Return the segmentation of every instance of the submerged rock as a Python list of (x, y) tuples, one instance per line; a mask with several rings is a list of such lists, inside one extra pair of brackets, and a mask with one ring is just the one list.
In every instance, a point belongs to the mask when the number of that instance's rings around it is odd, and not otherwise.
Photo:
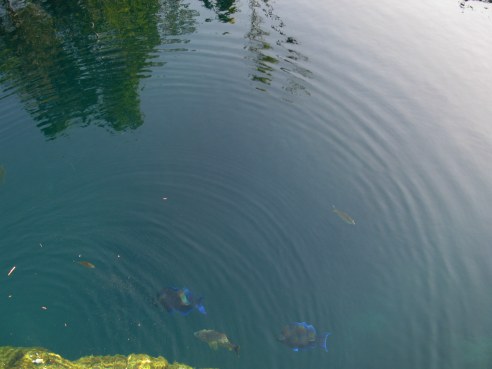
[(57, 354), (50, 352), (44, 348), (35, 347), (31, 348), (22, 348), (5, 346), (0, 348), (0, 369), (37, 369), (41, 368), (58, 369), (143, 369), (192, 369), (191, 367), (180, 363), (176, 363), (170, 364), (164, 357), (153, 357), (143, 354), (132, 354), (128, 356), (119, 355), (111, 356), (86, 356), (74, 361), (67, 360)]

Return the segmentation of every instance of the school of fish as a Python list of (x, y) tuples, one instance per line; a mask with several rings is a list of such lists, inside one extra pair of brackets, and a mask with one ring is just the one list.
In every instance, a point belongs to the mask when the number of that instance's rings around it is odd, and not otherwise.
[[(313, 325), (306, 322), (293, 322), (284, 326), (277, 338), (279, 342), (285, 345), (295, 352), (319, 348), (328, 352), (328, 338), (332, 332), (325, 332), (319, 335)], [(164, 308), (169, 313), (177, 312), (183, 315), (187, 315), (195, 309), (203, 314), (207, 314), (201, 297), (196, 298), (188, 288), (166, 287), (156, 296), (156, 302)], [(238, 356), (240, 346), (232, 342), (226, 334), (212, 329), (204, 329), (194, 332), (194, 336), (198, 339), (208, 344), (211, 349), (216, 350), (220, 348), (235, 352)], [(332, 211), (347, 224), (354, 225), (356, 224), (355, 220), (348, 214), (332, 205)]]
[[(332, 333), (326, 332), (318, 335), (313, 325), (306, 322), (293, 322), (284, 326), (277, 338), (277, 340), (291, 349), (295, 352), (318, 348), (328, 351), (327, 339)], [(206, 315), (206, 310), (203, 304), (203, 297), (197, 297), (186, 287), (179, 288), (174, 286), (169, 286), (160, 291), (155, 298), (155, 304), (161, 306), (169, 313), (176, 312), (185, 316), (196, 310), (200, 313)], [(226, 334), (212, 329), (204, 329), (194, 332), (194, 336), (198, 339), (208, 344), (211, 349), (215, 350), (222, 348), (234, 352), (239, 355), (240, 346), (232, 342)], [(348, 224), (355, 225), (355, 220), (345, 212), (338, 209), (333, 205), (333, 212)], [(77, 263), (86, 268), (94, 269), (95, 265), (88, 261), (78, 261)], [(0, 165), (0, 181), (3, 179), (5, 172), (4, 168)], [(8, 276), (12, 274), (16, 267), (15, 266), (9, 271)]]

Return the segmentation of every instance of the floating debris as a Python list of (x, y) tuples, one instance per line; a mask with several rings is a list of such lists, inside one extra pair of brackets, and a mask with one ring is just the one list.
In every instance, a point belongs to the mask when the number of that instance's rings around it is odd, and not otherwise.
[(239, 345), (232, 343), (228, 338), (226, 334), (213, 330), (204, 329), (194, 333), (195, 337), (208, 344), (211, 349), (216, 350), (220, 347), (224, 348), (230, 351), (234, 351), (239, 356)]
[(86, 261), (80, 261), (77, 263), (87, 268), (91, 268), (89, 269), (95, 268), (95, 265), (90, 262)]
[(355, 221), (351, 216), (344, 212), (338, 209), (333, 205), (332, 204), (333, 210), (333, 212), (338, 215), (341, 219), (345, 221), (346, 223), (354, 225), (356, 224)]
[(14, 271), (15, 271), (16, 267), (17, 266), (13, 266), (8, 273), (9, 278)]
[(332, 334), (328, 332), (318, 335), (317, 334), (315, 328), (311, 325), (305, 322), (295, 322), (287, 325), (283, 328), (277, 339), (281, 342), (289, 347), (295, 352), (319, 347), (328, 352), (327, 343), (327, 338)]

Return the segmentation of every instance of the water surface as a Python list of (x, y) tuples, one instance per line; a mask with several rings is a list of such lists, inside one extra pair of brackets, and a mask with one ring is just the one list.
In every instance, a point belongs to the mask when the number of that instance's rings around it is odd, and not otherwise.
[[(0, 274), (1, 345), (43, 346), (72, 359), (83, 355), (143, 352), (201, 367), (236, 368), (488, 368), (492, 365), (491, 262), (492, 141), (490, 91), (492, 84), (492, 47), (486, 35), (492, 33), (492, 5), (475, 1), (400, 2), (324, 1), (299, 2), (231, 1), (122, 1), (104, 5), (87, 0), (72, 4), (47, 1), (6, 2), (0, 6)], [(331, 331), (328, 353), (318, 350), (295, 353), (275, 340), (283, 325), (295, 321), (312, 323), (319, 331)], [(156, 293), (168, 285), (185, 286), (204, 297), (208, 315), (172, 316), (152, 304)], [(201, 328), (222, 331), (242, 347), (240, 358), (225, 350), (214, 352), (192, 335)], [(334, 206), (354, 218), (356, 225), (345, 223), (332, 211)], [(82, 260), (95, 264), (94, 270), (76, 263)]]

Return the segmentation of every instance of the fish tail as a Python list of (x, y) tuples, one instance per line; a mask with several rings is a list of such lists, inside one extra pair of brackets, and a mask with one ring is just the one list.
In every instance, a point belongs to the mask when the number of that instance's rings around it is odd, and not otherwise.
[(321, 348), (328, 352), (328, 346), (327, 341), (328, 337), (333, 333), (330, 332), (326, 332), (318, 337), (318, 342)]
[(206, 315), (207, 313), (205, 307), (203, 306), (203, 302), (204, 298), (201, 296), (196, 300), (195, 305), (196, 309), (202, 314)]

